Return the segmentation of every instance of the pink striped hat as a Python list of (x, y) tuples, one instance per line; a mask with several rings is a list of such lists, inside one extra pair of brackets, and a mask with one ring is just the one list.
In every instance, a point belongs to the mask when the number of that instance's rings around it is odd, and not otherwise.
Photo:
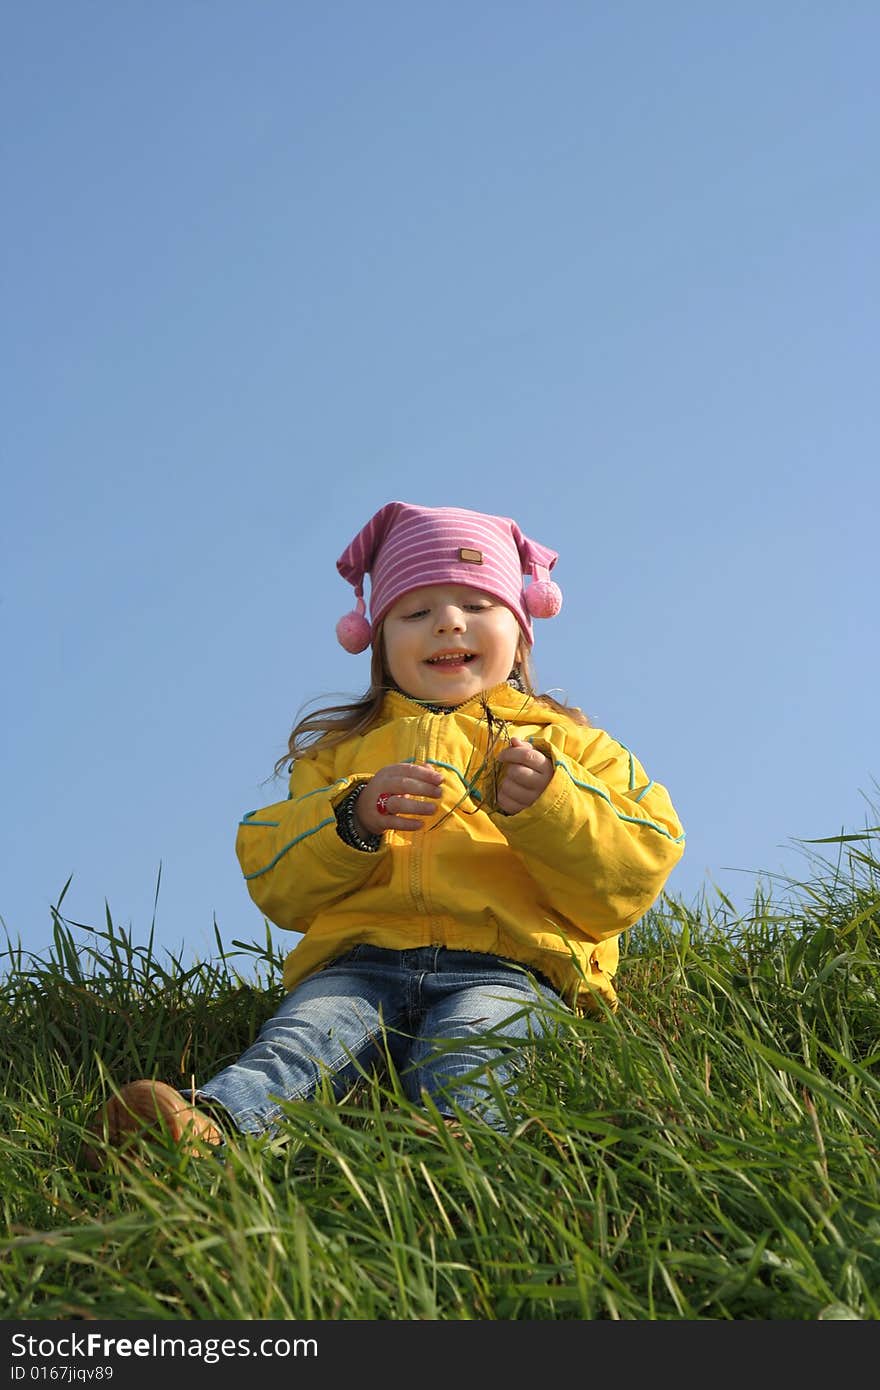
[[(339, 573), (355, 587), (356, 608), (340, 619), (335, 628), (339, 642), (352, 654), (365, 650), (372, 640), (372, 626), (367, 619), (363, 594), (364, 576), (371, 574), (370, 615), (375, 626), (403, 593), (428, 584), (463, 584), (487, 591), (503, 601), (514, 613), (530, 646), (533, 641), (531, 617), (553, 617), (561, 608), (562, 594), (549, 575), (559, 555), (525, 536), (512, 519), (456, 508), (429, 508), (394, 500), (381, 507), (336, 561)], [(531, 576), (528, 588), (523, 584), (526, 575)]]

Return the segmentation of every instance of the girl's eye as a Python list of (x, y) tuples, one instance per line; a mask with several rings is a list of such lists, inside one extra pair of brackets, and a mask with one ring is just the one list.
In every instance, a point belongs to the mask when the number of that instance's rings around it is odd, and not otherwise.
[[(476, 612), (485, 612), (491, 610), (492, 604), (484, 601), (479, 601), (474, 603), (467, 603), (461, 606), (466, 610)], [(415, 620), (428, 615), (430, 610), (424, 608), (402, 615), (404, 621)]]

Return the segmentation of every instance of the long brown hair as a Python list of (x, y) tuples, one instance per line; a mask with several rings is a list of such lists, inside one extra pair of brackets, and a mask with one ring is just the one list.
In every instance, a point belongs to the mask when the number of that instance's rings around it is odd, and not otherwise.
[[(384, 655), (383, 622), (379, 621), (375, 628), (372, 647), (369, 689), (359, 700), (319, 708), (298, 718), (288, 738), (288, 751), (275, 761), (276, 776), (288, 770), (293, 760), (337, 744), (350, 735), (364, 734), (378, 719), (386, 692), (396, 689), (387, 668)], [(516, 657), (516, 667), (520, 683), (526, 694), (580, 724), (589, 726), (589, 720), (579, 708), (561, 703), (547, 693), (539, 694), (534, 689), (534, 675), (528, 646), (520, 639)]]

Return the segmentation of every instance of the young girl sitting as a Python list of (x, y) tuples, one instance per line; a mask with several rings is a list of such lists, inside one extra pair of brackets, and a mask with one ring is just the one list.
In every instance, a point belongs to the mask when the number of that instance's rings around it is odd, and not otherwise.
[[(614, 1006), (619, 936), (651, 907), (684, 850), (684, 833), (665, 788), (648, 777), (632, 752), (572, 709), (534, 691), (530, 665), (533, 617), (553, 617), (561, 607), (561, 592), (550, 577), (558, 554), (527, 538), (512, 519), (455, 508), (430, 508), (394, 501), (379, 510), (337, 560), (338, 572), (355, 587), (356, 608), (337, 623), (337, 639), (352, 654), (372, 647), (371, 682), (364, 699), (301, 718), (289, 738), (290, 786), (288, 799), (244, 815), (235, 844), (250, 895), (267, 919), (302, 936), (284, 963), (285, 999), (244, 1054), (190, 1094), (155, 1080), (131, 1081), (112, 1097), (90, 1126), (97, 1140), (123, 1147), (156, 1128), (189, 1147), (221, 1142), (230, 1132), (275, 1133), (287, 1102), (310, 1098), (326, 1082), (338, 1096), (379, 1060), (391, 1060), (411, 1101), (429, 1097), (443, 1117), (470, 1110), (500, 1129), (504, 1124), (490, 1082), (511, 1092), (527, 1039), (538, 1039), (565, 1005), (577, 1011)], [(86, 1151), (86, 1162), (99, 1167), (104, 1150), (100, 1141)], [(363, 594), (365, 575), (371, 576), (369, 621)]]

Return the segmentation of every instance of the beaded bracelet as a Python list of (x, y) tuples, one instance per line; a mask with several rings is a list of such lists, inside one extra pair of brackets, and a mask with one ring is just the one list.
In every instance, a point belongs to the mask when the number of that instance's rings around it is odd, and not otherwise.
[(362, 783), (355, 788), (336, 809), (337, 831), (340, 836), (349, 846), (364, 852), (375, 853), (380, 849), (383, 835), (370, 833), (365, 836), (358, 830), (355, 818), (355, 809), (357, 801), (366, 784)]

